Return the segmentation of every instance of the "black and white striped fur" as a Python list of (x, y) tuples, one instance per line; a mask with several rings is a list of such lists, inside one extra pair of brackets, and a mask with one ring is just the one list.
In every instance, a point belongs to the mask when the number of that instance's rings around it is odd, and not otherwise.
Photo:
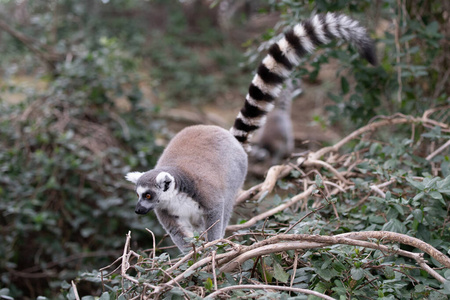
[(135, 210), (137, 214), (145, 214), (154, 209), (158, 219), (180, 250), (185, 251), (190, 247), (185, 241), (185, 237), (192, 237), (194, 232), (208, 231), (206, 235), (209, 242), (223, 237), (233, 209), (235, 198), (245, 179), (248, 165), (247, 155), (244, 150), (251, 134), (263, 124), (267, 113), (272, 109), (274, 100), (278, 95), (282, 84), (303, 55), (313, 51), (315, 45), (326, 43), (335, 38), (353, 42), (370, 63), (375, 63), (375, 58), (372, 41), (367, 37), (365, 29), (356, 22), (345, 16), (328, 14), (324, 16), (317, 16), (296, 26), (285, 34), (285, 37), (269, 49), (269, 54), (263, 61), (251, 84), (244, 106), (236, 119), (234, 127), (229, 131), (217, 126), (196, 125), (185, 128), (172, 139), (159, 159), (154, 169), (146, 172), (131, 172), (126, 175), (126, 179), (136, 184), (138, 200)]
[(376, 65), (376, 58), (373, 41), (368, 36), (364, 27), (347, 16), (333, 13), (328, 13), (324, 15), (317, 15), (296, 25), (285, 33), (283, 38), (269, 48), (268, 54), (261, 63), (250, 85), (244, 106), (238, 115), (233, 126), (230, 131), (244, 146), (248, 152), (249, 148), (248, 143), (253, 133), (265, 123), (267, 113), (272, 110), (274, 100), (278, 97), (283, 83), (290, 75), (294, 67), (298, 65), (303, 56), (314, 51), (316, 46), (329, 43), (334, 39), (342, 40), (351, 43), (356, 46), (360, 54), (372, 64)]

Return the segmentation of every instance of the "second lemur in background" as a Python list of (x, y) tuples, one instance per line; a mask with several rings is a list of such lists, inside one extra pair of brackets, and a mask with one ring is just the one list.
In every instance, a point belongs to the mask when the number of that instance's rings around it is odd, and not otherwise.
[(281, 163), (283, 159), (287, 158), (291, 155), (294, 148), (294, 138), (291, 114), (292, 100), (302, 93), (301, 82), (299, 79), (289, 79), (275, 102), (275, 107), (268, 115), (264, 125), (256, 135), (255, 142), (256, 145), (252, 147), (250, 155), (258, 161), (275, 165)]

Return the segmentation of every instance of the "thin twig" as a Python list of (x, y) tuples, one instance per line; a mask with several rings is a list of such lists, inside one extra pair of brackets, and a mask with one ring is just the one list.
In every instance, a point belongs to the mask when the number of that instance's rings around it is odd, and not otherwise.
[(298, 260), (298, 253), (296, 250), (295, 253), (293, 267), (293, 273), (291, 277), (290, 286), (291, 287), (292, 287), (294, 282), (297, 268)]
[(204, 231), (203, 231), (199, 237), (200, 240), (203, 236), (205, 234), (221, 220), (219, 219), (215, 222), (209, 227)]
[(71, 282), (73, 292), (76, 300), (80, 300), (80, 298), (78, 293), (77, 288), (73, 280)]
[(443, 151), (448, 147), (450, 146), (450, 140), (447, 141), (447, 142), (430, 154), (426, 157), (426, 160), (430, 161), (430, 160)]
[(277, 213), (282, 211), (287, 208), (299, 201), (310, 196), (315, 187), (314, 185), (311, 185), (308, 189), (301, 193), (291, 198), (289, 201), (261, 214), (254, 217), (250, 219), (246, 222), (242, 224), (232, 225), (227, 226), (227, 231), (235, 231), (253, 226), (255, 223), (268, 217), (272, 216)]
[(153, 251), (152, 260), (152, 264), (151, 268), (154, 268), (156, 253), (156, 241), (154, 233), (149, 229), (147, 228), (145, 229), (152, 235), (153, 245)]
[(217, 283), (216, 268), (215, 264), (216, 256), (215, 258), (216, 254), (216, 250), (212, 251), (212, 268), (213, 276), (214, 290), (216, 291), (218, 287)]

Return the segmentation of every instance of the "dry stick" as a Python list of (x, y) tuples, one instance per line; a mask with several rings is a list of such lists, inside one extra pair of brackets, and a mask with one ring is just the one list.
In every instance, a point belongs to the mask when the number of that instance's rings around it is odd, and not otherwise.
[(79, 294), (78, 293), (77, 288), (73, 280), (72, 279), (71, 283), (74, 295), (76, 300), (80, 300)]
[(285, 234), (286, 234), (293, 228), (301, 222), (306, 218), (312, 214), (317, 212), (325, 207), (325, 205), (322, 205), (316, 209), (312, 210), (308, 213), (306, 214), (296, 222), (289, 227), (284, 233)]
[[(152, 294), (158, 294), (162, 292), (169, 286), (173, 285), (173, 284), (178, 282), (184, 278), (185, 278), (185, 274), (195, 270), (196, 269), (210, 263), (213, 257), (209, 256), (198, 261), (191, 266), (183, 272), (172, 279), (168, 282), (162, 285), (157, 286)], [(216, 256), (221, 258), (223, 257), (235, 254), (236, 250), (233, 250), (233, 251), (218, 255)]]
[[(222, 242), (225, 243), (230, 244), (236, 251), (240, 251), (239, 249), (241, 246), (232, 242), (227, 239), (220, 239), (210, 242), (209, 242), (201, 246), (200, 249), (206, 249), (215, 245)], [(194, 252), (192, 250), (188, 253), (181, 259), (175, 264), (173, 266), (166, 270), (167, 272), (171, 272), (176, 269), (182, 264), (191, 258)]]
[[(128, 250), (129, 248), (131, 237), (131, 232), (130, 230), (126, 236), (126, 240), (122, 257), (121, 275), (122, 277), (122, 287), (124, 291), (124, 279), (126, 279), (138, 285), (141, 284), (139, 281), (130, 276), (126, 273), (128, 269), (130, 266), (129, 260), (130, 254)], [(145, 286), (155, 289), (157, 287), (148, 283), (142, 283)]]
[(217, 290), (218, 286), (217, 285), (217, 279), (215, 267), (216, 253), (215, 249), (212, 253), (212, 266), (211, 266), (212, 268), (213, 276), (214, 290)]
[[(100, 269), (99, 269), (101, 272), (111, 267), (117, 262), (122, 260), (122, 256), (121, 256), (112, 263), (111, 264)], [(120, 268), (121, 268), (121, 264), (119, 264), (117, 268), (116, 268), (112, 271), (104, 275), (104, 276), (108, 276), (111, 275)], [(103, 273), (101, 273), (102, 275), (103, 277)]]
[(420, 123), (423, 119), (412, 117), (401, 117), (403, 118), (392, 119), (388, 119), (372, 123), (360, 128), (356, 130), (334, 145), (333, 146), (325, 147), (313, 153), (311, 153), (308, 159), (318, 160), (319, 159), (326, 154), (330, 152), (335, 152), (339, 149), (345, 144), (354, 139), (358, 136), (366, 132), (375, 130), (376, 128), (391, 125), (410, 123)]
[(321, 166), (329, 170), (340, 180), (346, 184), (354, 184), (345, 178), (344, 178), (342, 174), (329, 164), (323, 161), (314, 159), (307, 159), (303, 164), (303, 165), (308, 166)]
[[(188, 297), (187, 293), (186, 293), (184, 288), (182, 287), (181, 286), (178, 282), (179, 281), (174, 281), (174, 282), (183, 292), (186, 298), (187, 297)], [(161, 271), (167, 276), (173, 280), (173, 276), (171, 276), (168, 272), (161, 268), (158, 269)], [(173, 287), (173, 285), (169, 285), (172, 287)], [(155, 293), (154, 291), (152, 294)]]
[(216, 297), (223, 293), (236, 289), (267, 289), (296, 292), (296, 293), (300, 293), (317, 296), (318, 297), (324, 299), (330, 300), (334, 300), (335, 299), (331, 297), (320, 293), (315, 291), (299, 288), (295, 288), (283, 286), (261, 285), (232, 285), (234, 286), (229, 286), (216, 291), (216, 292), (212, 293), (205, 298), (206, 299), (217, 299), (214, 297)]
[(386, 197), (385, 193), (379, 188), (385, 187), (395, 182), (396, 182), (396, 178), (391, 178), (390, 180), (381, 184), (375, 185), (370, 185), (370, 189), (376, 192), (382, 196), (382, 198), (384, 198)]
[(152, 235), (153, 245), (152, 265), (151, 268), (154, 268), (156, 253), (156, 243), (155, 236), (153, 232), (147, 228), (144, 228)]
[(447, 142), (437, 149), (432, 153), (426, 157), (426, 160), (430, 161), (433, 158), (445, 149), (450, 146), (450, 140), (447, 141)]
[(203, 236), (205, 234), (221, 220), (219, 218), (217, 221), (212, 224), (212, 225), (202, 232), (200, 236), (199, 237), (200, 240)]
[(378, 187), (375, 185), (371, 185), (370, 188), (372, 190), (379, 194), (382, 198), (386, 198), (386, 194)]
[(311, 195), (311, 194), (315, 187), (314, 185), (311, 185), (308, 189), (301, 193), (293, 197), (287, 202), (276, 207), (263, 213), (252, 218), (247, 221), (246, 223), (234, 225), (229, 225), (226, 229), (230, 231), (235, 231), (246, 228), (250, 227), (256, 223), (257, 222), (273, 215), (279, 212), (280, 212), (296, 203), (301, 200)]
[(256, 185), (245, 191), (242, 191), (238, 196), (235, 201), (235, 205), (237, 205), (245, 201), (254, 197), (260, 189), (263, 184), (264, 183), (259, 183), (261, 184)]
[(127, 258), (127, 255), (130, 242), (131, 238), (131, 231), (129, 231), (126, 236), (126, 240), (123, 252), (122, 259), (121, 269), (122, 281), (122, 289), (124, 289), (124, 280), (126, 273), (126, 272), (129, 267), (129, 262)]
[(450, 105), (446, 105), (446, 106), (437, 107), (429, 109), (425, 111), (422, 117), (422, 121), (425, 123), (429, 123), (433, 125), (441, 127), (443, 131), (444, 131), (448, 132), (450, 125), (445, 123), (440, 122), (430, 119), (429, 120), (429, 115), (437, 111), (450, 109)]
[(293, 273), (291, 277), (290, 286), (291, 288), (293, 285), (293, 281), (294, 283), (297, 268), (298, 260), (298, 253), (296, 250), (295, 253), (293, 268)]

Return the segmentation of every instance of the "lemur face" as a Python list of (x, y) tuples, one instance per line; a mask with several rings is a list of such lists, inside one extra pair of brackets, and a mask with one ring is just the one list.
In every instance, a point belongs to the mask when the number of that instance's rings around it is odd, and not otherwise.
[(138, 202), (135, 208), (135, 212), (138, 214), (145, 214), (156, 208), (161, 201), (170, 200), (176, 194), (175, 187), (175, 180), (173, 176), (166, 172), (162, 172), (151, 170), (145, 173), (135, 172), (131, 172), (126, 175), (126, 179), (136, 184), (136, 191), (138, 198)]
[(136, 190), (136, 191), (138, 198), (138, 202), (135, 208), (135, 212), (138, 214), (145, 214), (152, 210), (156, 207), (159, 202), (159, 198), (157, 195), (154, 191), (147, 187), (142, 186), (138, 186)]

